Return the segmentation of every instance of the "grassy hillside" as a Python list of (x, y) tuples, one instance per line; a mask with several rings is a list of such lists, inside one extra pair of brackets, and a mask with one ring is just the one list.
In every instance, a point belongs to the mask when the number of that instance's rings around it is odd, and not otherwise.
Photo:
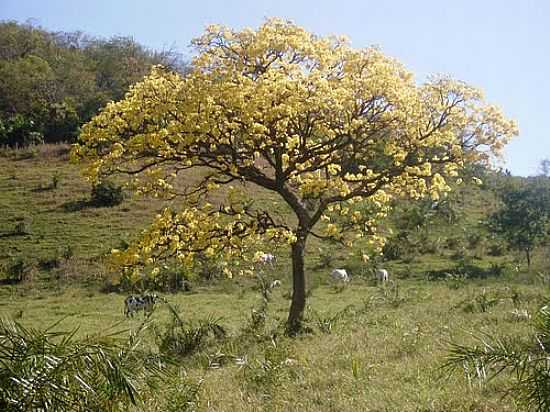
[[(548, 295), (547, 278), (533, 274), (546, 271), (543, 250), (532, 273), (516, 272), (514, 258), (504, 250), (488, 255), (493, 242), (479, 227), (479, 222), (496, 203), (489, 192), (476, 188), (459, 193), (456, 204), (461, 218), (454, 224), (444, 223), (446, 219), (432, 215), (424, 224), (407, 227), (405, 246), (394, 259), (377, 262), (389, 268), (393, 282), (386, 286), (375, 284), (366, 266), (333, 245), (311, 242), (307, 260), (310, 294), (307, 321), (310, 333), (293, 340), (283, 337), (281, 326), (287, 315), (291, 285), (289, 264), (281, 249), (277, 267), (260, 271), (265, 279), (282, 279), (282, 287), (273, 290), (267, 308), (263, 307), (256, 279), (242, 279), (195, 282), (192, 292), (165, 294), (167, 304), (159, 304), (149, 321), (153, 326), (145, 336), (146, 345), (156, 351), (171, 329), (169, 305), (178, 307), (189, 331), (207, 317), (223, 326), (228, 334), (222, 339), (207, 338), (187, 353), (175, 354), (180, 374), (154, 390), (143, 389), (144, 403), (136, 410), (157, 411), (175, 410), (244, 411), (266, 410), (281, 411), (508, 411), (518, 410), (514, 400), (503, 395), (512, 378), (482, 379), (472, 370), (449, 376), (440, 372), (451, 342), (474, 343), (481, 333), (520, 336), (532, 330), (531, 318)], [(0, 317), (14, 319), (26, 326), (42, 328), (62, 319), (56, 330), (78, 329), (77, 336), (136, 330), (143, 319), (143, 314), (127, 320), (123, 314), (124, 294), (102, 292), (106, 270), (103, 259), (111, 248), (133, 238), (164, 204), (158, 200), (128, 199), (116, 207), (95, 207), (89, 202), (90, 186), (79, 175), (77, 167), (67, 162), (67, 146), (41, 146), (27, 159), (24, 152), (5, 153), (0, 171), (0, 263), (5, 272), (20, 259), (25, 265), (25, 280), (18, 284), (0, 286)], [(331, 267), (348, 267), (354, 276), (348, 287), (332, 286), (326, 276)], [(285, 209), (266, 193), (254, 192), (256, 197), (285, 213)], [(395, 234), (405, 230), (397, 214), (391, 223)], [(411, 204), (398, 206), (405, 220), (410, 219)], [(200, 385), (197, 396), (186, 392), (187, 384)]]
[[(80, 176), (78, 167), (67, 162), (69, 146), (59, 145), (43, 145), (35, 148), (31, 156), (25, 156), (29, 151), (7, 151), (0, 169), (0, 206), (2, 210), (0, 217), (0, 264), (7, 264), (11, 259), (21, 258), (40, 269), (39, 264), (69, 251), (77, 259), (96, 262), (113, 248), (134, 237), (154, 216), (164, 206), (163, 202), (153, 199), (129, 198), (120, 205), (112, 207), (95, 207), (90, 201), (91, 186)], [(443, 218), (428, 218), (422, 227), (409, 227), (409, 234), (416, 246), (423, 246), (427, 250), (415, 251), (415, 256), (396, 260), (392, 265), (400, 267), (409, 262), (415, 272), (426, 268), (421, 263), (427, 259), (431, 270), (448, 266), (448, 257), (456, 253), (457, 243), (468, 242), (467, 237), (478, 233), (478, 223), (495, 205), (495, 200), (489, 192), (474, 188), (467, 188), (458, 194), (452, 196), (459, 222), (450, 226)], [(315, 265), (323, 253), (328, 255), (334, 263), (351, 267), (359, 265), (357, 261), (350, 261), (347, 252), (334, 245), (320, 244), (313, 238), (310, 242), (310, 264)], [(259, 204), (268, 205), (274, 213), (292, 218), (282, 202), (278, 201), (276, 195), (250, 186), (249, 191)], [(403, 202), (397, 206), (403, 220), (409, 219), (410, 202)], [(395, 233), (401, 230), (398, 219), (392, 225)], [(24, 227), (26, 233), (19, 233), (18, 228)], [(186, 176), (185, 181), (194, 177)]]

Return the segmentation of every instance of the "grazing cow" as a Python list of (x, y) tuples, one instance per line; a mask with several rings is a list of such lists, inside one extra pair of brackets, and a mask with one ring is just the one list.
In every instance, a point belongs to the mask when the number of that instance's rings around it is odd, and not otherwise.
[(384, 283), (389, 281), (389, 274), (387, 270), (386, 269), (378, 268), (377, 270), (376, 268), (375, 274), (377, 281)]
[(278, 279), (273, 280), (270, 284), (270, 289), (272, 289), (276, 287), (280, 287), (281, 285), (281, 281)]
[(276, 258), (273, 254), (269, 253), (265, 253), (259, 256), (259, 262), (264, 265), (266, 265), (268, 264), (272, 266), (276, 263)]
[(335, 281), (345, 282), (349, 282), (350, 278), (346, 270), (344, 269), (333, 269), (331, 273), (330, 272), (330, 277)]
[(125, 304), (124, 313), (126, 317), (133, 317), (134, 313), (143, 310), (145, 315), (152, 313), (155, 304), (159, 299), (156, 294), (144, 294), (146, 295), (138, 296), (130, 295), (125, 299), (124, 304)]

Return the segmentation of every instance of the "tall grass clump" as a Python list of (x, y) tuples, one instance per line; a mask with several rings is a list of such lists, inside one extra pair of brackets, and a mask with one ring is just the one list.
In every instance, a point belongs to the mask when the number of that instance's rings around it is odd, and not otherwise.
[(495, 334), (483, 334), (476, 337), (478, 343), (472, 346), (452, 343), (442, 370), (449, 374), (458, 371), (464, 372), (469, 380), (476, 379), (483, 381), (488, 381), (502, 374), (508, 374), (513, 378), (513, 384), (506, 386), (506, 394), (513, 397), (527, 410), (531, 411), (542, 412), (550, 410), (550, 305), (545, 305), (538, 312), (533, 325), (533, 331), (530, 335), (523, 337), (517, 337), (499, 336)]
[(207, 346), (210, 339), (220, 340), (226, 336), (226, 332), (219, 319), (210, 318), (193, 322), (187, 322), (182, 319), (176, 308), (168, 304), (171, 315), (171, 319), (164, 329), (156, 331), (156, 337), (159, 350), (169, 356), (182, 357), (188, 356)]
[(17, 322), (0, 319), (0, 411), (112, 411), (127, 410), (128, 406), (140, 404), (142, 387), (153, 384), (156, 378), (164, 377), (168, 374), (166, 366), (158, 357), (143, 350), (140, 337), (146, 325), (142, 325), (136, 333), (132, 333), (129, 339), (122, 339), (118, 333), (105, 337), (98, 336), (78, 338), (76, 329), (68, 332), (56, 331), (57, 323), (44, 330), (27, 328)]

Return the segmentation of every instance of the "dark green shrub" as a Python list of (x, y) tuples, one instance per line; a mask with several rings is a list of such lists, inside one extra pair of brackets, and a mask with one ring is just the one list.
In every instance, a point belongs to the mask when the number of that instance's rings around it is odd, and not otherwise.
[(291, 356), (290, 349), (288, 345), (273, 340), (266, 345), (263, 352), (263, 356), (250, 362), (243, 363), (242, 374), (245, 382), (249, 390), (259, 392), (270, 397), (270, 393), (278, 388), (286, 381), (296, 378), (297, 372), (294, 366), (296, 362)]
[(462, 243), (463, 241), (461, 237), (450, 237), (446, 239), (446, 247), (449, 249), (458, 249), (462, 247)]
[(40, 258), (38, 261), (38, 265), (42, 270), (46, 270), (48, 271), (59, 267), (61, 263), (61, 258), (60, 260), (59, 256), (55, 255), (55, 256), (46, 257), (44, 258)]
[(17, 235), (28, 235), (32, 233), (31, 228), (31, 224), (30, 220), (22, 220), (15, 224), (12, 234)]
[(61, 178), (60, 179), (60, 175), (57, 171), (52, 175), (51, 188), (54, 189), (54, 190), (58, 188)]
[(395, 260), (400, 259), (411, 262), (418, 253), (419, 246), (421, 243), (416, 237), (414, 232), (409, 232), (403, 231), (398, 233), (387, 241), (383, 248), (382, 253), (385, 260)]
[(11, 260), (4, 268), (6, 279), (9, 283), (18, 283), (23, 281), (28, 274), (32, 268), (32, 266), (19, 257)]
[(332, 249), (318, 248), (319, 254), (319, 260), (318, 264), (316, 268), (318, 269), (322, 269), (330, 267), (335, 257)]
[(488, 290), (483, 288), (482, 292), (476, 295), (461, 302), (458, 306), (462, 307), (465, 312), (470, 313), (487, 313), (490, 309), (498, 304), (503, 301), (501, 294), (496, 291)]
[(489, 244), (487, 253), (491, 256), (497, 257), (499, 256), (503, 256), (506, 252), (506, 246), (502, 243), (496, 242), (494, 242)]
[(199, 278), (206, 281), (211, 281), (223, 278), (223, 268), (222, 263), (219, 259), (208, 257), (202, 253), (198, 253), (197, 258), (198, 264), (196, 268), (196, 272)]
[(435, 254), (439, 252), (441, 245), (441, 241), (440, 237), (433, 239), (427, 236), (423, 236), (421, 239), (421, 243), (419, 248), (419, 252), (422, 254)]
[(61, 266), (62, 262), (69, 260), (74, 254), (72, 247), (69, 244), (68, 246), (62, 247), (57, 248), (56, 252), (48, 257), (41, 257), (38, 261), (38, 265), (41, 269), (46, 270), (50, 270), (58, 268)]
[(164, 331), (157, 330), (156, 335), (157, 342), (160, 352), (169, 356), (185, 357), (190, 355), (198, 350), (206, 348), (211, 339), (223, 339), (226, 335), (225, 329), (220, 323), (220, 319), (209, 318), (205, 320), (200, 320), (196, 322), (186, 322), (182, 320), (176, 308), (173, 307), (167, 303), (167, 305), (171, 313), (171, 321), (165, 326)]
[(43, 143), (44, 139), (42, 134), (33, 120), (20, 114), (16, 114), (6, 119), (0, 119), (0, 146), (21, 147)]
[(312, 310), (311, 313), (311, 317), (315, 325), (319, 330), (321, 332), (327, 334), (331, 334), (334, 326), (343, 321), (351, 319), (353, 314), (353, 305), (349, 305), (343, 309), (333, 314), (322, 313)]
[(143, 289), (152, 290), (157, 290), (167, 292), (174, 292), (183, 291), (187, 292), (191, 291), (191, 284), (186, 273), (181, 266), (175, 265), (171, 265), (162, 267), (157, 275), (153, 277), (147, 277), (144, 281)]
[(51, 104), (48, 109), (48, 115), (45, 121), (44, 130), (45, 141), (48, 142), (62, 142), (61, 141), (74, 142), (78, 134), (81, 121), (78, 114), (73, 106), (66, 102), (65, 102)]
[(58, 249), (58, 255), (60, 255), (63, 259), (67, 260), (73, 257), (74, 255), (74, 251), (71, 245), (66, 245), (66, 246), (60, 249)]
[(104, 181), (92, 187), (91, 197), (91, 201), (95, 206), (106, 207), (110, 207), (118, 205), (122, 203), (124, 199), (124, 193), (122, 187), (121, 187), (110, 181)]
[(396, 260), (402, 258), (404, 254), (403, 246), (401, 241), (394, 238), (390, 238), (384, 245), (382, 251), (383, 256), (387, 260)]

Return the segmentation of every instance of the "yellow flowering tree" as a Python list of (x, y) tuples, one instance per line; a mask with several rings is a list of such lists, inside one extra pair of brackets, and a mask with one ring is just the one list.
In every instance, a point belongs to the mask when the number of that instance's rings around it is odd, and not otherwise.
[[(271, 18), (256, 30), (235, 31), (215, 24), (193, 42), (197, 53), (185, 77), (158, 67), (141, 82), (133, 86), (122, 101), (111, 103), (82, 129), (80, 140), (72, 152), (74, 159), (86, 160), (86, 174), (94, 183), (110, 175), (126, 175), (130, 186), (139, 193), (181, 200), (180, 210), (165, 209), (137, 242), (124, 252), (113, 252), (124, 267), (154, 266), (171, 257), (191, 267), (199, 256), (218, 257), (222, 262), (251, 261), (254, 248), (262, 241), (291, 244), (293, 294), (287, 325), (289, 333), (298, 331), (305, 307), (304, 249), (309, 236), (335, 240), (347, 246), (364, 236), (363, 246), (380, 247), (383, 241), (375, 229), (395, 196), (439, 198), (465, 161), (488, 161), (517, 131), (514, 122), (507, 120), (496, 107), (486, 104), (478, 90), (446, 77), (435, 77), (420, 86), (402, 65), (376, 48), (355, 49), (343, 38), (315, 36), (289, 21)], [(239, 184), (256, 185), (279, 195), (296, 217), (290, 224), (239, 191)], [(177, 176), (190, 169), (199, 169), (201, 178), (181, 189)], [(231, 277), (237, 266), (227, 263), (224, 271)], [(216, 202), (208, 203), (214, 193), (219, 191)]]

